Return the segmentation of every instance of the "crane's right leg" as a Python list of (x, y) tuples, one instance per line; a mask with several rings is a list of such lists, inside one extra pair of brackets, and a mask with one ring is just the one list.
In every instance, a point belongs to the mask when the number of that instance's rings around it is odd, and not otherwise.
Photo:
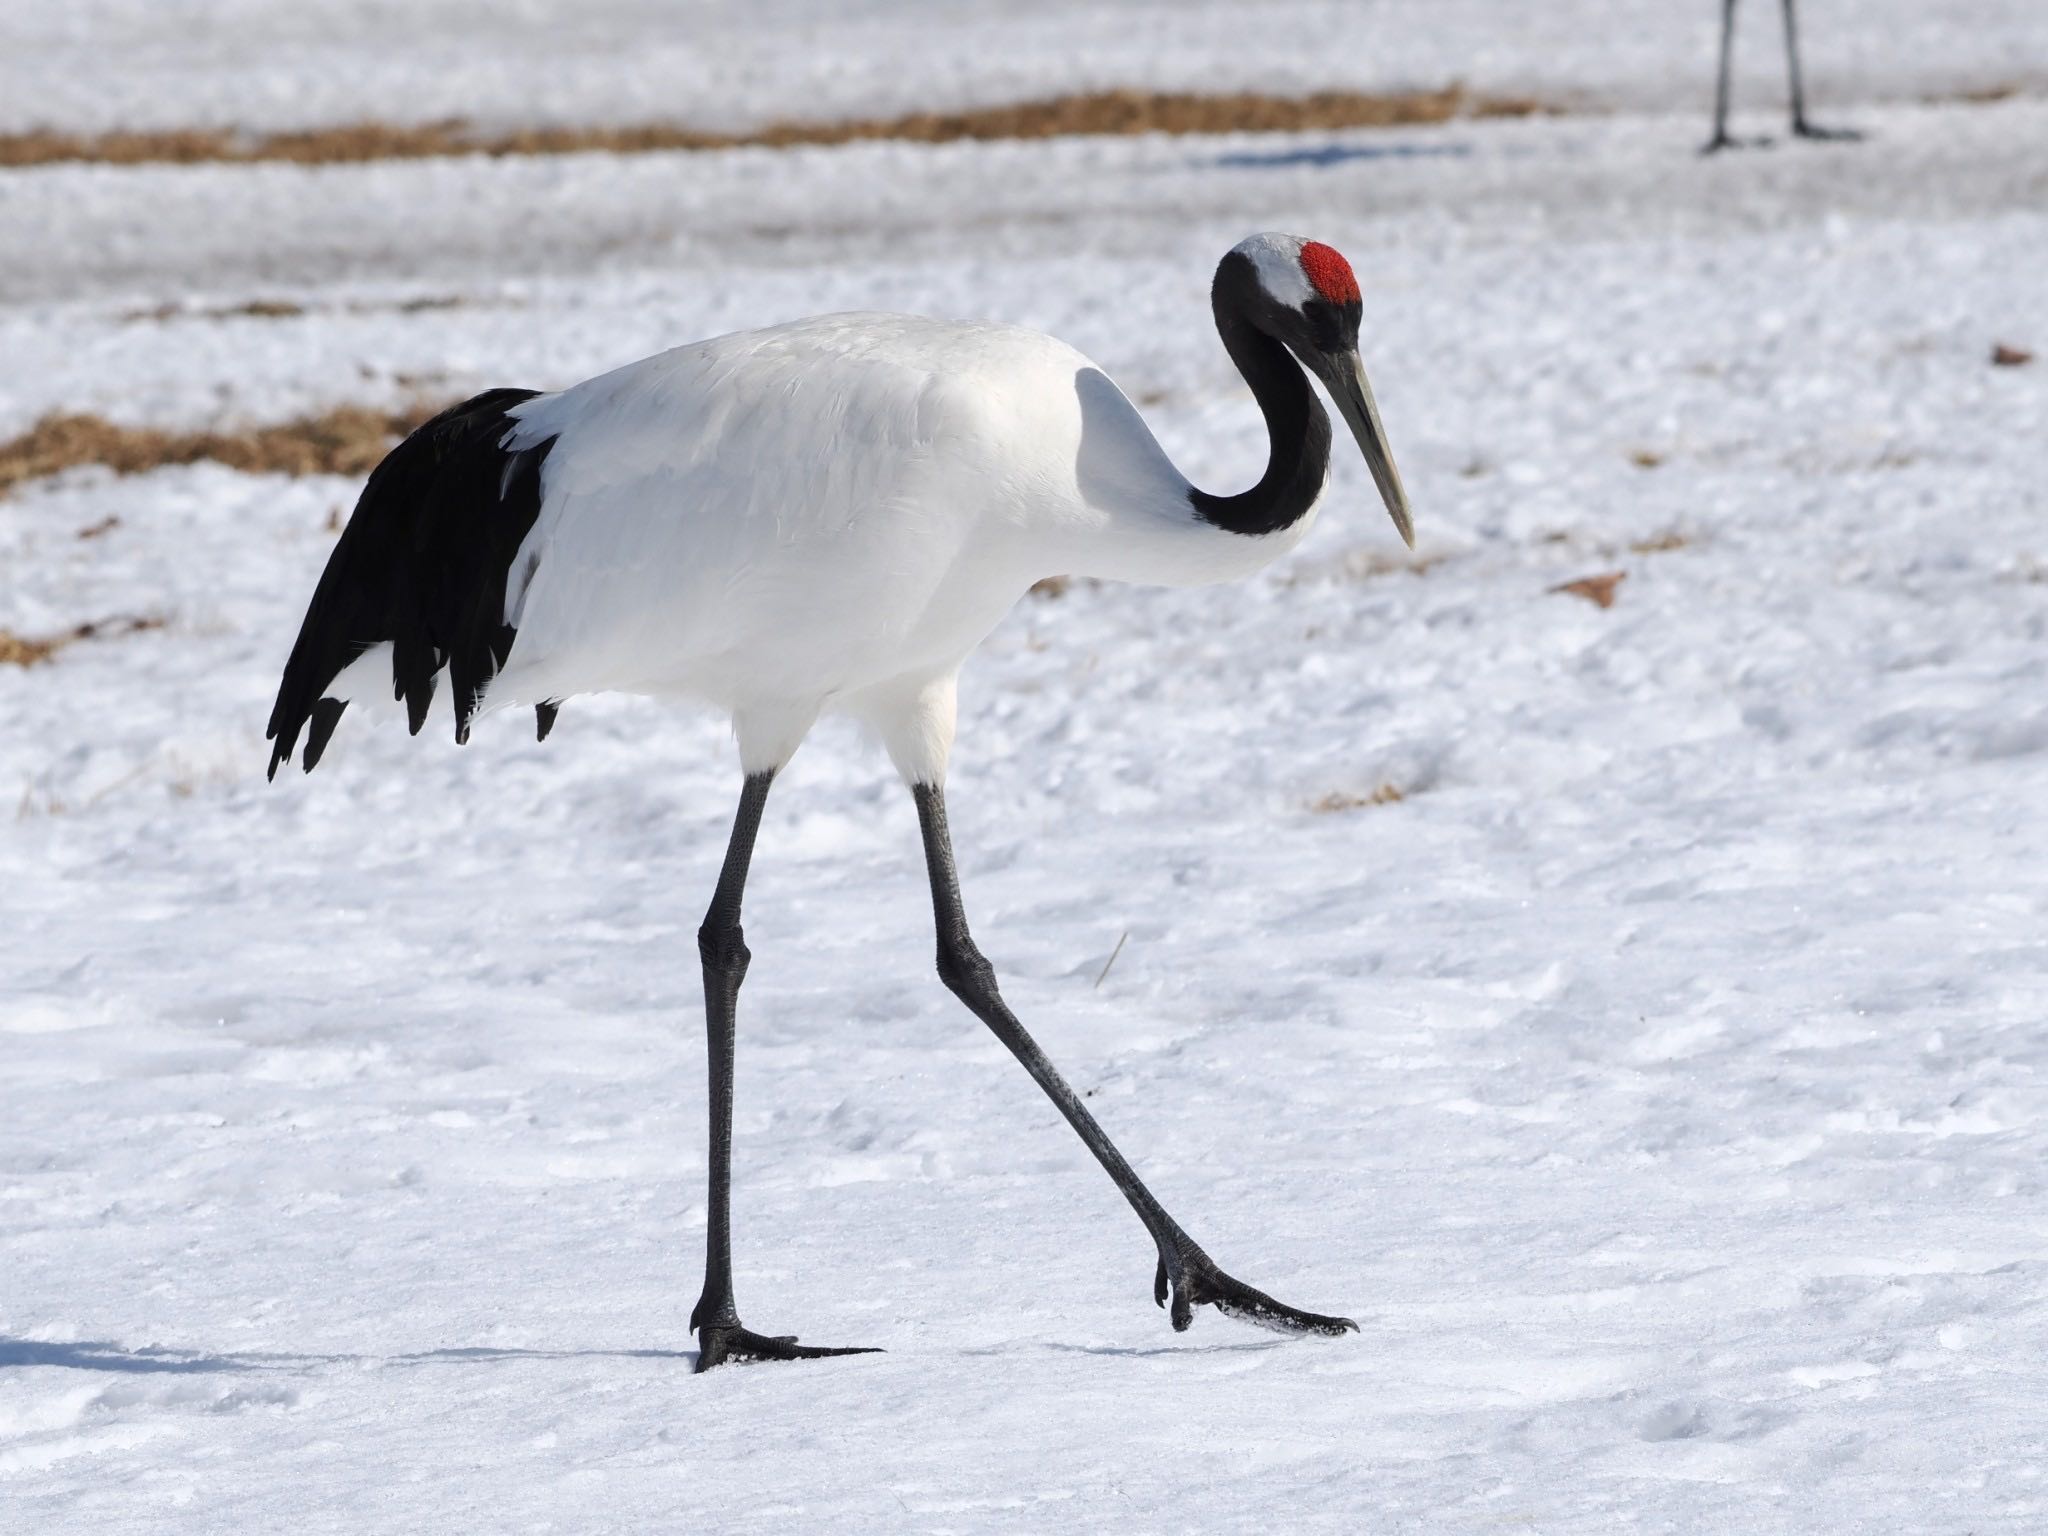
[(1358, 1331), (1351, 1319), (1296, 1309), (1224, 1273), (1166, 1212), (1000, 996), (992, 967), (972, 940), (964, 911), (941, 787), (921, 781), (913, 785), (928, 868), (938, 940), (938, 971), (943, 982), (981, 1019), (1020, 1062), (1067, 1119), (1137, 1213), (1158, 1249), (1153, 1299), (1169, 1313), (1175, 1331), (1189, 1328), (1194, 1305), (1211, 1304), (1227, 1315), (1282, 1333), (1334, 1335)]
[(731, 1267), (729, 1195), (737, 997), (750, 959), (739, 920), (742, 896), (758, 828), (773, 773), (748, 775), (717, 887), (698, 937), (703, 969), (709, 1049), (709, 1182), (706, 1273), (703, 1291), (689, 1322), (699, 1335), (698, 1373), (728, 1361), (805, 1359), (877, 1351), (797, 1345), (794, 1336), (761, 1336), (742, 1327), (734, 1303)]
[(1788, 65), (1792, 131), (1796, 137), (1824, 141), (1855, 142), (1864, 137), (1858, 130), (1823, 127), (1811, 123), (1806, 117), (1801, 67), (1799, 60), (1794, 0), (1783, 0), (1783, 15)]

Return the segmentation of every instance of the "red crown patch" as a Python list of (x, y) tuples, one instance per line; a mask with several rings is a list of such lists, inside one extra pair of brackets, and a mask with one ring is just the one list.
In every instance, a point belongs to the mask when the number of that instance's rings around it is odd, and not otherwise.
[(1361, 294), (1355, 275), (1345, 258), (1331, 246), (1314, 241), (1303, 242), (1299, 258), (1302, 270), (1317, 293), (1326, 300), (1340, 305), (1360, 302)]

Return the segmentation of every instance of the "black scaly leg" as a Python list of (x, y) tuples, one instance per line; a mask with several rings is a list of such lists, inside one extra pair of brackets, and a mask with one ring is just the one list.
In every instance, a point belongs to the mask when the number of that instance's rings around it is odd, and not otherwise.
[(1188, 1328), (1195, 1304), (1214, 1304), (1223, 1313), (1279, 1332), (1336, 1335), (1357, 1330), (1354, 1321), (1294, 1309), (1223, 1273), (1155, 1199), (1064, 1079), (1000, 997), (992, 967), (972, 941), (963, 907), (941, 788), (920, 783), (914, 787), (932, 893), (938, 942), (937, 969), (942, 980), (995, 1034), (1051, 1098), (1135, 1210), (1159, 1249), (1154, 1301), (1165, 1307), (1171, 1295), (1171, 1323), (1177, 1331)]
[(1813, 140), (1854, 142), (1861, 139), (1862, 134), (1856, 130), (1827, 128), (1811, 124), (1806, 117), (1801, 72), (1798, 51), (1794, 0), (1783, 0), (1784, 22), (1786, 40), (1792, 117), (1791, 126), (1794, 136)]
[(798, 1345), (793, 1336), (760, 1336), (742, 1327), (734, 1304), (731, 1269), (729, 1196), (737, 998), (750, 959), (739, 920), (743, 893), (758, 828), (773, 775), (766, 773), (747, 777), (716, 891), (697, 938), (703, 969), (709, 1049), (709, 1190), (705, 1286), (689, 1323), (700, 1339), (699, 1372), (728, 1361), (805, 1359), (876, 1351)]
[(1711, 154), (1724, 149), (1762, 146), (1769, 143), (1768, 138), (1740, 139), (1730, 136), (1727, 128), (1730, 103), (1732, 45), (1736, 0), (1723, 0), (1723, 17), (1714, 121), (1712, 137), (1702, 148), (1701, 154)]

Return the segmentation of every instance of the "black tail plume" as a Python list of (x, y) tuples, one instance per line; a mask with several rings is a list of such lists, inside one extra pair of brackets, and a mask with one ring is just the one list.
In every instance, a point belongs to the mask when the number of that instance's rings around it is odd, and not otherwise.
[(412, 432), (374, 470), (318, 584), (282, 678), (266, 734), (274, 742), (269, 776), (287, 759), (310, 721), (303, 766), (309, 773), (319, 760), (347, 702), (324, 695), (337, 674), (373, 645), (391, 642), (394, 696), (404, 701), (413, 734), (424, 724), (442, 668), (450, 670), (455, 691), (457, 741), (464, 742), (485, 689), (508, 659), (516, 632), (503, 622), (508, 569), (539, 513), (541, 468), (553, 440), (512, 451), (502, 445), (512, 424), (507, 411), (538, 392), (499, 388), (450, 408)]

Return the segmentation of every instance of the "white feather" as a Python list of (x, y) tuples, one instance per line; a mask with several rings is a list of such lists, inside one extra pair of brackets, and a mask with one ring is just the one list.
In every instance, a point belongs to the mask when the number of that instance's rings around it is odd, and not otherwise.
[(1316, 296), (1301, 263), (1301, 254), (1305, 242), (1302, 237), (1272, 232), (1249, 236), (1232, 249), (1251, 260), (1262, 286), (1271, 297), (1284, 306), (1300, 308)]

